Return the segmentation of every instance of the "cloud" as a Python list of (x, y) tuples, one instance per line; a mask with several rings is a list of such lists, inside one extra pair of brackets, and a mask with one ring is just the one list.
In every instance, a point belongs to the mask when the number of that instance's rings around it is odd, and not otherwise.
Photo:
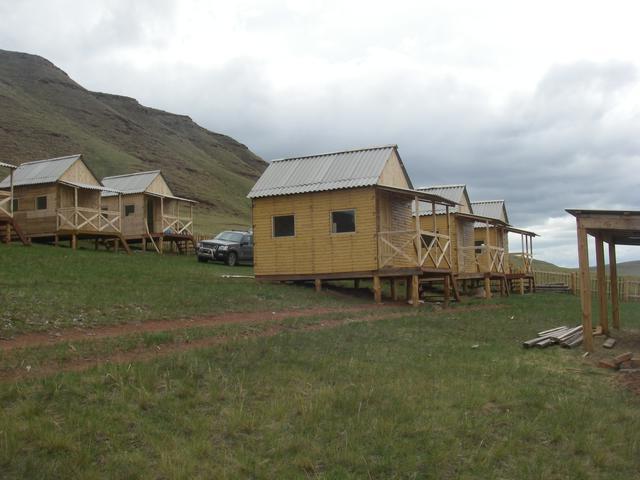
[[(0, 46), (45, 55), (87, 88), (136, 97), (146, 105), (188, 115), (207, 128), (234, 136), (266, 159), (378, 144), (396, 143), (415, 184), (467, 183), (473, 200), (506, 198), (511, 220), (518, 226), (542, 230), (539, 253), (562, 264), (575, 263), (575, 231), (563, 208), (638, 208), (640, 197), (635, 171), (640, 163), (640, 84), (635, 46), (626, 35), (635, 32), (631, 3), (616, 9), (580, 4), (581, 18), (575, 25), (575, 6), (545, 2), (525, 11), (509, 2), (395, 2), (392, 7), (371, 2), (330, 2), (314, 3), (242, 0), (231, 3), (201, 1), (179, 2), (136, 1), (76, 2), (69, 0), (0, 2)], [(614, 27), (595, 37), (605, 21)], [(545, 35), (540, 37), (539, 24), (545, 20)], [(576, 27), (568, 34), (567, 21)]]

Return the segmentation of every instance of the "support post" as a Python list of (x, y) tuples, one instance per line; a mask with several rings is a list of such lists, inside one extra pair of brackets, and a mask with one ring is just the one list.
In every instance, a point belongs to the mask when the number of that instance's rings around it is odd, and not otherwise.
[(415, 210), (415, 216), (416, 238), (416, 250), (417, 258), (416, 265), (421, 268), (422, 253), (421, 249), (422, 245), (421, 230), (420, 221), (419, 200), (418, 196), (414, 196)]
[(314, 284), (315, 282), (315, 291), (317, 292), (321, 292), (322, 288), (322, 280), (320, 279), (315, 279)]
[(373, 281), (374, 299), (375, 303), (382, 303), (382, 296), (381, 281), (379, 276), (374, 274)]
[(617, 269), (616, 250), (616, 245), (612, 238), (609, 242), (609, 254), (610, 276), (610, 289), (612, 309), (612, 323), (614, 329), (620, 329), (620, 319), (619, 298)]
[(405, 280), (405, 300), (408, 301), (412, 298), (412, 290), (411, 292), (412, 284), (411, 277), (406, 277)]
[(395, 302), (398, 301), (397, 281), (395, 277), (390, 279), (390, 288), (392, 300)]
[(597, 287), (599, 310), (599, 324), (602, 329), (602, 333), (606, 335), (609, 333), (608, 316), (608, 309), (606, 291), (606, 278), (604, 252), (604, 242), (602, 236), (598, 235), (595, 240), (596, 250), (597, 280)]
[(412, 306), (414, 307), (418, 307), (420, 298), (419, 291), (419, 276), (417, 275), (412, 275), (411, 282), (412, 286), (411, 288)]
[(360, 287), (360, 279), (355, 279), (354, 282), (354, 289), (359, 289)]
[(450, 296), (450, 279), (449, 275), (445, 275), (443, 281), (444, 299), (444, 303), (443, 301), (444, 308), (448, 308), (449, 304)]
[(582, 225), (580, 219), (577, 219), (577, 235), (578, 243), (579, 265), (580, 290), (582, 314), (583, 336), (583, 344), (586, 351), (593, 352), (593, 339), (591, 301), (591, 286), (589, 265), (588, 252), (588, 244), (587, 231)]
[(485, 274), (484, 279), (485, 299), (490, 299), (492, 295), (491, 290), (491, 281), (490, 274)]
[(71, 246), (72, 250), (76, 250), (77, 248), (77, 238), (76, 234), (72, 234), (71, 237)]

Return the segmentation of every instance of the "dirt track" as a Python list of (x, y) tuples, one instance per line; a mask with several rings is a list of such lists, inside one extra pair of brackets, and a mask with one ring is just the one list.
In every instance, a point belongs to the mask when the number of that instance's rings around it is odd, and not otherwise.
[[(31, 334), (1, 343), (3, 349), (12, 350), (28, 347), (54, 345), (60, 343), (74, 341), (95, 341), (138, 333), (173, 331), (198, 326), (212, 326), (237, 323), (249, 325), (260, 323), (271, 323), (266, 329), (253, 333), (243, 334), (242, 338), (270, 337), (286, 331), (304, 332), (334, 328), (348, 323), (376, 321), (425, 314), (424, 310), (408, 308), (400, 312), (385, 312), (385, 307), (399, 305), (387, 304), (385, 305), (368, 305), (350, 308), (332, 309), (310, 309), (275, 312), (261, 312), (230, 314), (186, 320), (156, 321), (134, 324), (104, 327), (92, 330), (69, 330), (61, 331), (59, 336), (47, 334)], [(152, 346), (141, 346), (125, 352), (116, 352), (84, 358), (71, 359), (63, 363), (51, 361), (30, 369), (22, 367), (0, 372), (0, 382), (46, 377), (63, 372), (75, 372), (82, 371), (105, 364), (121, 364), (158, 359), (174, 353), (213, 346), (236, 340), (239, 336), (213, 336), (190, 341)], [(304, 326), (293, 329), (277, 322), (286, 319), (328, 315), (333, 313), (352, 313), (361, 315), (348, 315), (344, 318), (322, 320), (318, 323)], [(499, 304), (486, 306), (462, 307), (443, 311), (443, 313), (451, 313), (502, 308)]]

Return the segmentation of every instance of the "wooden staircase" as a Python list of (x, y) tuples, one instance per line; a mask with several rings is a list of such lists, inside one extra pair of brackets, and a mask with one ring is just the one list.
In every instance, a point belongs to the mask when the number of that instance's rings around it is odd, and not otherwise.
[(3, 243), (7, 244), (13, 241), (20, 241), (24, 245), (30, 245), (31, 243), (30, 238), (27, 237), (13, 218), (7, 217), (0, 217), (0, 238)]

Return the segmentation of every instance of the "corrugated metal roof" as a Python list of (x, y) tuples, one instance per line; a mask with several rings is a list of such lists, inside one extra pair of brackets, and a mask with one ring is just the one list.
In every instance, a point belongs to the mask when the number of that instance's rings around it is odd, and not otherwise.
[[(23, 163), (14, 171), (13, 182), (14, 186), (18, 186), (38, 184), (53, 183), (58, 181), (59, 179), (81, 156), (81, 154), (29, 162)], [(7, 176), (0, 184), (0, 188), (4, 188), (9, 187), (9, 179)]]
[[(440, 196), (457, 203), (458, 204), (463, 204), (466, 187), (466, 185), (463, 184), (459, 185), (443, 185), (417, 188), (417, 190)], [(420, 204), (420, 216), (432, 215), (432, 208), (431, 204)], [(446, 208), (441, 205), (436, 205), (436, 215), (442, 214), (446, 214)], [(457, 213), (459, 210), (459, 205), (449, 208), (449, 213)]]
[[(161, 172), (159, 169), (152, 171), (106, 177), (102, 179), (102, 183), (107, 187), (121, 192), (127, 194), (141, 193), (145, 192), (150, 185)], [(105, 192), (104, 196), (114, 195)]]
[(480, 201), (472, 202), (473, 213), (480, 216), (492, 218), (500, 220), (506, 223), (509, 223), (504, 200), (492, 200), (488, 201)]
[(78, 182), (62, 181), (59, 183), (66, 185), (79, 188), (93, 190), (97, 190), (105, 192), (112, 192), (113, 195), (117, 195), (119, 192), (116, 190), (100, 185), (89, 184)]
[(376, 147), (277, 160), (273, 160), (247, 196), (250, 198), (255, 198), (342, 189), (376, 185), (387, 161), (391, 154), (398, 148), (395, 144)]
[(0, 162), (0, 167), (10, 168), (11, 169), (15, 169), (18, 167), (14, 165), (8, 163)]

